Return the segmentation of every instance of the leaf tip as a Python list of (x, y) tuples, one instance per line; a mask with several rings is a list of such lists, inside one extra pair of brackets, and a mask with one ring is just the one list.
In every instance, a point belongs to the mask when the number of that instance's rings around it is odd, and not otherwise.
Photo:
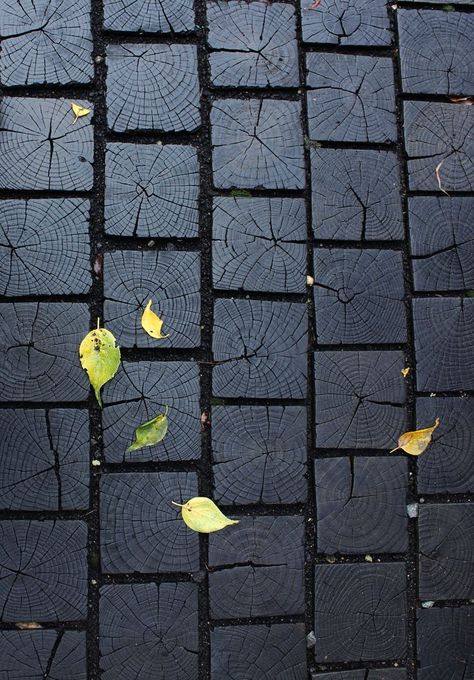
[(94, 392), (98, 403), (101, 409), (103, 406), (103, 405), (100, 393), (100, 387), (98, 388), (94, 388)]

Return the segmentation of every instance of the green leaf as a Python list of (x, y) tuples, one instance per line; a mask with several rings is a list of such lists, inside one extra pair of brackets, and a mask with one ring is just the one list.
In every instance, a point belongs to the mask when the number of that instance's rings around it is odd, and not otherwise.
[(168, 408), (166, 405), (164, 414), (159, 414), (158, 416), (147, 422), (138, 426), (135, 431), (135, 438), (132, 444), (127, 448), (126, 453), (146, 447), (152, 446), (162, 441), (166, 435), (168, 428), (168, 417), (167, 419)]
[(251, 197), (252, 195), (250, 191), (243, 189), (232, 189), (230, 193), (231, 197)]
[(102, 408), (102, 403), (100, 393), (101, 387), (114, 377), (120, 365), (120, 350), (112, 333), (104, 328), (99, 328), (99, 321), (96, 329), (92, 330), (85, 336), (80, 345), (79, 350), (81, 365), (86, 371), (98, 402)]
[(220, 530), (230, 525), (237, 524), (239, 520), (231, 520), (224, 515), (211, 499), (204, 497), (194, 497), (183, 505), (176, 503), (172, 500), (172, 504), (181, 508), (182, 517), (187, 526), (193, 530), (202, 533), (209, 533)]

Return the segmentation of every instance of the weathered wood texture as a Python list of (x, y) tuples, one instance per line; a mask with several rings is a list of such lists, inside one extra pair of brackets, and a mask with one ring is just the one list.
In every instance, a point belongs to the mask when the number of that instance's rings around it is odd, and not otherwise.
[(101, 480), (101, 555), (102, 569), (107, 573), (148, 573), (194, 571), (199, 570), (199, 549), (198, 534), (189, 530), (180, 517), (179, 509), (170, 504), (172, 500), (181, 504), (198, 494), (196, 473), (165, 473), (114, 473), (103, 476)]

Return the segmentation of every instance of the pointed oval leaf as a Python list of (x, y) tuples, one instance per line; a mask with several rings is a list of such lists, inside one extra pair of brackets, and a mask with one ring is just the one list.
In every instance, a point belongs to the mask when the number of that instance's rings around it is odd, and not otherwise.
[(173, 504), (181, 508), (182, 518), (188, 527), (195, 531), (203, 533), (211, 533), (222, 529), (230, 525), (237, 524), (239, 520), (233, 520), (226, 517), (219, 509), (211, 499), (204, 497), (194, 497), (183, 505), (176, 503), (172, 501)]
[(162, 441), (166, 435), (168, 428), (168, 420), (167, 416), (168, 412), (168, 406), (165, 406), (165, 414), (160, 414), (151, 420), (138, 426), (135, 431), (135, 438), (132, 444), (127, 448), (126, 453), (131, 452), (146, 447), (152, 446)]
[(143, 329), (152, 337), (156, 339), (161, 339), (169, 337), (167, 334), (162, 334), (163, 320), (158, 316), (151, 310), (152, 300), (150, 299), (142, 315), (141, 322)]
[(398, 441), (398, 446), (390, 452), (392, 452), (401, 449), (409, 454), (417, 456), (424, 452), (431, 442), (433, 432), (439, 426), (440, 419), (436, 417), (435, 424), (431, 427), (405, 433), (401, 435)]
[(75, 117), (73, 121), (73, 124), (75, 124), (79, 118), (87, 115), (92, 112), (90, 108), (83, 107), (77, 103), (71, 102), (71, 108), (73, 112)]
[(104, 328), (97, 327), (86, 335), (82, 341), (79, 348), (79, 354), (82, 367), (86, 370), (91, 384), (94, 390), (99, 405), (102, 406), (100, 391), (103, 385), (113, 378), (119, 367), (121, 354), (115, 338), (111, 332)]

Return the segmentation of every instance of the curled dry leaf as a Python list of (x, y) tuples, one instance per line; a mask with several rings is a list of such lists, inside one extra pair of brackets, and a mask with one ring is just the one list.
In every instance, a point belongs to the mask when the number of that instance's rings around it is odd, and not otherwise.
[(321, 2), (321, 0), (313, 0), (309, 6), (308, 5), (308, 9), (312, 10), (316, 9), (320, 6)]
[(160, 414), (151, 420), (138, 426), (135, 431), (135, 438), (132, 444), (126, 449), (127, 453), (146, 447), (152, 446), (162, 441), (166, 435), (168, 428), (168, 420), (167, 416), (168, 412), (168, 406), (165, 406), (165, 414)]
[(172, 504), (181, 508), (182, 517), (187, 526), (193, 530), (202, 533), (211, 533), (222, 529), (230, 525), (237, 524), (239, 520), (233, 520), (226, 517), (219, 509), (211, 499), (204, 497), (194, 497), (182, 505), (173, 501)]
[(444, 159), (436, 166), (435, 170), (435, 174), (437, 179), (438, 186), (440, 190), (441, 191), (449, 197), (449, 193), (444, 189), (442, 185), (442, 181), (440, 172), (443, 164), (446, 159)]
[(36, 622), (19, 622), (14, 625), (19, 629), (22, 630), (30, 630), (41, 629), (42, 625)]
[(151, 310), (152, 300), (150, 299), (146, 306), (141, 319), (141, 324), (144, 330), (152, 337), (156, 339), (161, 339), (169, 337), (168, 335), (162, 334), (163, 321)]
[(398, 446), (390, 452), (391, 453), (400, 449), (412, 455), (418, 456), (426, 450), (431, 441), (433, 432), (439, 425), (440, 419), (436, 418), (434, 425), (431, 427), (402, 434), (398, 440)]
[(452, 103), (458, 104), (469, 105), (473, 105), (474, 103), (474, 97), (469, 97), (451, 96), (453, 97), (449, 97), (449, 101)]
[(71, 102), (71, 108), (73, 112), (75, 117), (73, 121), (74, 125), (80, 117), (88, 116), (87, 115), (92, 112), (90, 108), (83, 107), (80, 105), (73, 102)]
[(209, 415), (206, 411), (201, 414), (200, 420), (201, 424), (201, 432), (205, 431), (206, 427), (210, 427), (210, 420)]
[(409, 374), (411, 372), (411, 368), (410, 367), (406, 367), (402, 369), (401, 368), (401, 373), (404, 378), (406, 378)]
[(112, 333), (104, 328), (100, 328), (100, 321), (98, 320), (97, 328), (89, 332), (82, 341), (79, 348), (79, 354), (82, 368), (87, 372), (90, 382), (94, 390), (99, 405), (102, 406), (100, 391), (104, 384), (113, 378), (119, 368), (121, 355), (120, 350)]

